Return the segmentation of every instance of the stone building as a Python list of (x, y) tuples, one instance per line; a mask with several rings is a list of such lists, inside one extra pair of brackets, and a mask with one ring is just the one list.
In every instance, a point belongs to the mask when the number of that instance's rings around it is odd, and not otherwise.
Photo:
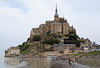
[(68, 44), (60, 43), (58, 44), (54, 44), (53, 51), (59, 52), (63, 52), (65, 54), (72, 53), (72, 51), (76, 49), (76, 45), (74, 44)]
[(92, 42), (87, 38), (85, 40), (85, 44), (88, 46), (92, 46)]
[(5, 56), (9, 57), (12, 56), (16, 56), (20, 55), (20, 51), (19, 47), (9, 47), (11, 48), (6, 50), (8, 51), (5, 51)]
[(65, 19), (61, 17), (59, 17), (57, 10), (57, 6), (56, 9), (54, 17), (54, 20), (50, 21), (46, 21), (45, 24), (42, 24), (38, 27), (40, 28), (32, 28), (30, 35), (30, 39), (34, 37), (34, 35), (38, 35), (36, 34), (41, 35), (45, 37), (48, 31), (50, 35), (51, 34), (53, 34), (51, 33), (58, 34), (68, 34), (70, 30), (71, 31), (74, 31), (76, 34), (76, 30), (73, 26), (69, 26), (69, 24), (66, 19)]

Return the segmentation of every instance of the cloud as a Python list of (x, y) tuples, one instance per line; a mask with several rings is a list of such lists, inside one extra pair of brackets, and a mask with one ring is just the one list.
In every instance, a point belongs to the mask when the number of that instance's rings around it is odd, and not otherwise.
[(21, 12), (24, 10), (16, 8), (4, 7), (0, 7), (0, 12), (2, 20), (3, 19), (7, 18), (5, 19), (9, 18), (7, 19), (11, 21), (13, 20), (17, 21), (17, 20), (21, 21), (21, 22), (25, 20), (25, 15)]

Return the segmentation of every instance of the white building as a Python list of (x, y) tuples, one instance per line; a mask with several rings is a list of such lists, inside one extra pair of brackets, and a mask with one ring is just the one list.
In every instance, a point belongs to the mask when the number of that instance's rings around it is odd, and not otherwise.
[(84, 51), (88, 51), (89, 50), (88, 47), (84, 47)]

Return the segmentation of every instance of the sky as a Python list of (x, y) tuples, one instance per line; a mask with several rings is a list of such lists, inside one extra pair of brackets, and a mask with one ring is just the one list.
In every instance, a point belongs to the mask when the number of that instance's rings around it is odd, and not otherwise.
[(54, 18), (55, 11), (56, 5), (57, 3), (58, 13), (60, 17), (64, 17), (68, 22), (71, 27), (72, 25), (76, 28), (77, 34), (81, 37), (88, 38), (93, 42), (97, 42), (95, 43), (100, 44), (100, 29), (99, 31), (100, 27), (100, 0), (0, 0), (0, 47), (0, 55), (4, 55), (4, 51), (11, 46), (16, 46), (23, 43), (24, 42), (29, 38), (31, 29), (34, 28), (38, 27), (40, 24), (44, 24), (46, 20), (53, 20)]

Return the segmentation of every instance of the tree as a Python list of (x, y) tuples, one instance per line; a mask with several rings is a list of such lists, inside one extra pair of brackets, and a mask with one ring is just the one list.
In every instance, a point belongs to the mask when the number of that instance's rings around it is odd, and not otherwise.
[(58, 44), (61, 42), (57, 39), (47, 39), (42, 43), (54, 45), (55, 44), (53, 43)]
[(20, 48), (21, 52), (25, 51), (30, 45), (29, 44), (25, 45), (26, 44), (22, 45), (17, 46)]
[(37, 41), (41, 40), (41, 37), (39, 35), (35, 35), (33, 39), (33, 41)]
[(64, 44), (76, 44), (77, 47), (80, 47), (80, 40), (76, 40), (74, 41), (66, 39), (64, 39)]
[(75, 41), (75, 39), (76, 41), (78, 37), (79, 39), (79, 36), (72, 32), (68, 32), (70, 33), (66, 35), (65, 36), (69, 38), (69, 40)]
[(78, 40), (76, 39), (80, 37), (73, 32), (68, 32), (70, 33), (64, 36), (68, 37), (68, 39), (64, 39), (64, 43), (67, 44), (76, 44), (77, 47), (80, 47), (80, 40)]

